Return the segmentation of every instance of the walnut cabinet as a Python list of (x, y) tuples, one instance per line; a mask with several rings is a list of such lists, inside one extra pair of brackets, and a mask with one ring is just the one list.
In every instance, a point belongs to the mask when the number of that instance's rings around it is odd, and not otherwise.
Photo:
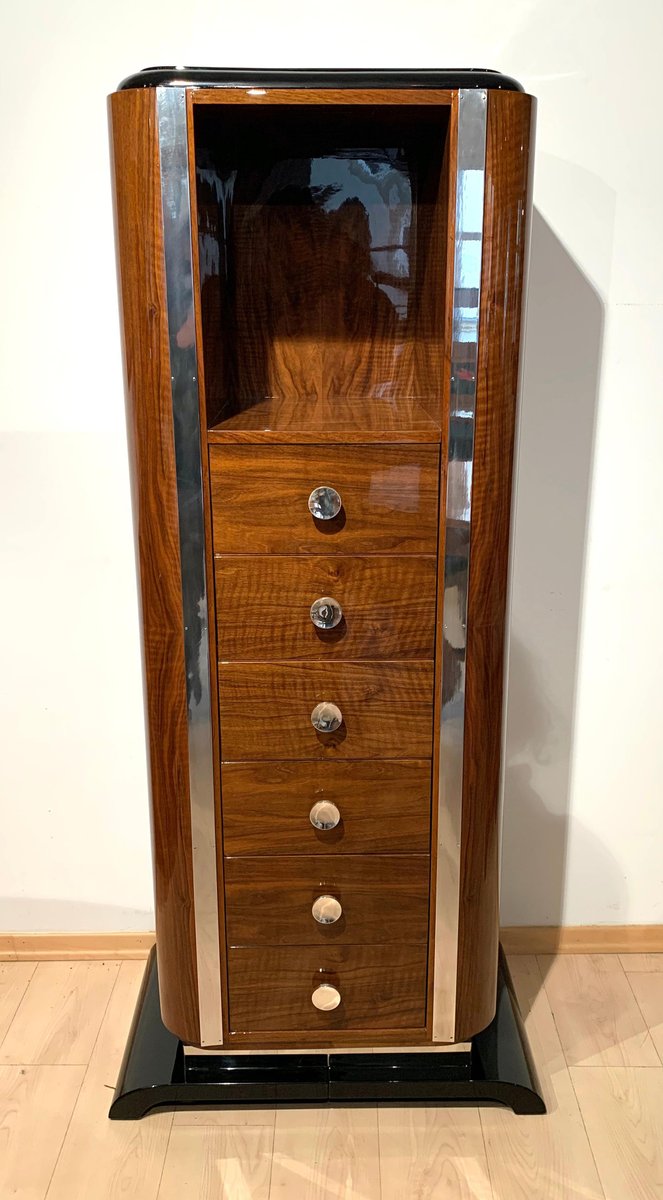
[(287, 73), (158, 69), (132, 76), (110, 98), (117, 236), (140, 583), (152, 805), (158, 958), (163, 1021), (186, 1043), (208, 1047), (405, 1046), (465, 1041), (488, 1024), (494, 1015), (498, 945), (498, 825), (506, 591), (523, 286), (527, 251), (533, 103), (516, 82), (494, 72)]

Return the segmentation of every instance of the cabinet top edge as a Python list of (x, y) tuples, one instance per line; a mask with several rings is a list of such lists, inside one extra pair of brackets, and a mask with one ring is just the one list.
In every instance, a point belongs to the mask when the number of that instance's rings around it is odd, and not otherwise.
[(118, 86), (117, 91), (162, 87), (220, 88), (227, 87), (251, 87), (324, 89), (380, 88), (463, 89), (469, 88), (523, 92), (524, 88), (517, 80), (493, 69), (485, 68), (426, 70), (273, 70), (159, 66), (146, 68), (125, 78)]

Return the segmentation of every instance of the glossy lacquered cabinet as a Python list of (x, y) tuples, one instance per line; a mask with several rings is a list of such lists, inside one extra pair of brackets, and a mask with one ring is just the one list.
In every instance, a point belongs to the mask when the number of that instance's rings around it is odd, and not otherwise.
[(434, 658), (437, 572), (437, 555), (363, 555), (265, 555), (257, 572), (255, 558), (247, 555), (220, 555), (215, 558), (215, 583), (218, 629), (218, 652), (221, 661), (331, 661), (419, 659), (430, 660)]
[(224, 845), (228, 855), (288, 855), (428, 854), (430, 849), (431, 759), (397, 761), (374, 759), (360, 760), (226, 762), (221, 769), (224, 800)]
[(141, 594), (152, 801), (159, 979), (163, 1022), (185, 1042), (204, 1046), (275, 1047), (439, 1044), (465, 1040), (487, 1025), (494, 1014), (498, 943), (498, 807), (510, 501), (529, 199), (533, 101), (503, 76), (440, 74), (434, 82), (339, 77), (338, 86), (267, 86), (136, 79), (110, 99), (118, 246)]
[[(330, 552), (339, 555), (383, 552), (393, 554), (435, 554), (437, 549), (439, 474), (439, 448), (428, 446), (355, 445), (329, 447), (323, 444), (315, 446), (210, 446), (210, 468), (214, 551), (219, 554), (242, 553), (249, 544), (255, 554), (318, 554)], [(309, 506), (310, 495), (322, 486), (336, 493), (337, 500), (327, 516), (316, 516)]]

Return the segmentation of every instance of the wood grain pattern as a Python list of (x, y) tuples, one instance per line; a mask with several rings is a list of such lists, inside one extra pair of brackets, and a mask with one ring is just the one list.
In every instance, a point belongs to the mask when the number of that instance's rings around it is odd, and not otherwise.
[[(286, 659), (433, 659), (434, 650), (435, 597), (437, 573), (435, 556), (331, 556), (272, 556), (256, 563), (255, 556), (218, 556), (215, 561), (216, 608), (218, 623), (218, 655), (220, 660), (263, 661)], [(319, 630), (309, 616), (311, 604), (320, 597), (333, 597), (342, 608), (343, 617), (335, 629)]]
[(603, 955), (567, 956), (552, 959), (541, 955), (539, 961), (545, 981), (545, 986), (567, 1062), (571, 1066), (659, 1066), (660, 1062), (643, 1017), (617, 955)]
[(274, 1154), (270, 1200), (381, 1200), (379, 1148), (376, 1108), (354, 1106), (346, 1108), (281, 1108), (277, 1115), (274, 1137)]
[(268, 1200), (272, 1160), (273, 1127), (263, 1126), (192, 1128), (178, 1126), (171, 1131), (168, 1148), (158, 1194), (159, 1200), (213, 1200)]
[(455, 93), (448, 89), (424, 88), (308, 88), (304, 87), (286, 88), (248, 89), (244, 87), (224, 87), (220, 88), (197, 88), (193, 93), (193, 101), (196, 106), (210, 106), (238, 105), (246, 106), (287, 105), (303, 105), (319, 107), (338, 105), (349, 107), (356, 105), (412, 106), (416, 107), (450, 105)]
[[(228, 951), (229, 971), (230, 1023), (233, 1030), (262, 1032), (283, 1031), (312, 1031), (326, 1037), (332, 1031), (373, 1030), (388, 1029), (415, 1029), (425, 1024), (425, 946), (344, 946), (338, 944), (320, 948), (298, 947), (296, 953), (290, 948), (237, 948)], [(331, 984), (341, 992), (342, 999), (338, 1009), (327, 1012), (318, 1011), (311, 1002), (312, 991), (323, 982)]]
[(464, 1040), (487, 1025), (494, 1015), (498, 941), (498, 817), (504, 663), (504, 649), (514, 433), (519, 376), (521, 315), (528, 229), (528, 189), (531, 161), (532, 99), (523, 94), (488, 92), (484, 230), (474, 452), (466, 656), (466, 694), (460, 878), (460, 906), (456, 1018), (456, 1037)]
[[(321, 445), (301, 447), (210, 446), (210, 463), (215, 553), (258, 554), (345, 554), (388, 553), (435, 554), (437, 546), (437, 525), (439, 449), (431, 446), (412, 447), (370, 446), (339, 448)], [(337, 518), (317, 522), (308, 511), (308, 496), (318, 486), (333, 486), (340, 494), (344, 505)]]
[[(219, 670), (222, 752), (226, 761), (256, 761), (275, 758), (291, 759), (420, 758), (430, 755), (432, 731), (432, 663), (416, 662), (353, 663), (327, 663), (221, 664)], [(329, 700), (340, 708), (344, 721), (335, 733), (319, 733), (310, 722), (315, 705)]]
[(156, 1200), (172, 1122), (172, 1112), (156, 1111), (139, 1121), (109, 1121), (108, 1110), (119, 1072), (144, 970), (144, 963), (126, 962), (121, 965), (107, 1010), (98, 1014), (101, 1025), (48, 1193), (48, 1200), (140, 1200)]
[(71, 1114), (82, 1083), (84, 1066), (3, 1066), (0, 1072), (0, 1196), (21, 1200), (44, 1200)]
[[(417, 443), (440, 443), (441, 430), (436, 401), (430, 400), (430, 413), (423, 403), (409, 396), (399, 396), (396, 403), (373, 396), (367, 403), (366, 396), (353, 395), (300, 400), (298, 396), (278, 399), (273, 397), (257, 402), (235, 414), (224, 418), (208, 430), (209, 444), (245, 443), (288, 444)], [(220, 340), (210, 334), (208, 340), (214, 347)]]
[[(370, 1200), (402, 1198), (484, 1200), (660, 1200), (663, 1068), (583, 1067), (567, 1069), (535, 959), (513, 958), (510, 965), (549, 1110), (543, 1117), (518, 1118), (508, 1111), (416, 1107), (283, 1108), (278, 1111), (272, 1157), (271, 1197)], [(253, 1196), (266, 1170), (267, 1142), (275, 1125), (273, 1108), (153, 1113), (139, 1122), (109, 1122), (107, 1112), (140, 982), (141, 963), (123, 963), (88, 1067), (0, 1067), (0, 1193), (25, 1200), (157, 1200), (161, 1177), (169, 1195), (196, 1195), (209, 1184), (215, 1197), (231, 1190), (232, 1199)], [(325, 1044), (308, 1032), (306, 1050), (320, 1054), (320, 1046), (337, 1048), (351, 1037), (332, 1030)], [(204, 1126), (225, 1125), (223, 1142), (211, 1140)], [(353, 1034), (365, 1054), (366, 1030)], [(263, 1126), (263, 1138), (246, 1130), (246, 1125)], [(179, 1140), (180, 1128), (190, 1125), (191, 1139)], [(247, 1050), (233, 1034), (233, 1052)], [(162, 1174), (168, 1146), (167, 1170)]]
[(116, 230), (124, 340), (125, 378), (133, 496), (140, 575), (142, 627), (150, 765), (157, 932), (162, 1013), (166, 1025), (186, 1041), (197, 1041), (199, 1031), (194, 919), (183, 628), (177, 502), (162, 236), (159, 164), (154, 90), (118, 92), (110, 98), (111, 133), (116, 207)]
[[(427, 856), (340, 856), (306, 856), (247, 858), (230, 858), (226, 860), (227, 937), (229, 946), (256, 945), (290, 945), (294, 947), (333, 944), (365, 945), (427, 942), (428, 900), (430, 862)], [(321, 895), (332, 895), (342, 904), (342, 916), (333, 924), (321, 925), (312, 917), (312, 903)]]
[[(336, 802), (351, 800), (356, 820), (374, 822), (374, 814), (353, 806), (373, 793), (383, 818), (380, 830), (367, 828), (352, 852), (428, 853), (430, 843), (424, 811), (425, 797), (430, 791), (425, 781), (430, 764), (421, 760), (360, 760), (342, 763), (279, 762), (223, 764), (223, 771), (237, 772), (238, 807), (235, 814), (238, 819), (253, 794), (255, 809), (250, 811), (257, 826), (264, 820), (265, 810), (260, 801), (260, 793), (267, 795), (273, 778), (272, 806), (287, 802), (286, 791), (299, 792), (299, 772), (302, 771), (301, 789), (323, 783), (323, 791)], [(647, 931), (646, 945), (663, 945), (663, 926), (612, 926), (534, 927), (501, 927), (500, 940), (506, 952), (517, 957), (527, 955), (599, 953), (619, 955), (625, 972), (663, 972), (663, 954), (623, 951), (634, 929), (634, 945), (639, 945), (640, 931)], [(122, 931), (94, 933), (27, 933), (0, 936), (0, 946), (17, 944), (17, 953), (0, 957), (0, 967), (16, 962), (145, 960), (155, 941), (154, 932)], [(293, 853), (345, 853), (347, 830), (329, 831), (330, 843), (320, 844), (317, 839), (304, 845), (292, 830), (291, 841), (282, 829), (275, 835), (277, 843), (272, 850), (269, 831), (242, 829), (240, 819), (233, 834), (232, 854)], [(307, 820), (311, 802), (297, 814), (291, 813), (286, 822)], [(390, 817), (385, 805), (393, 782), (394, 809)], [(350, 796), (349, 780), (357, 778), (359, 795)], [(279, 813), (270, 808), (270, 819), (279, 824)], [(400, 834), (395, 831), (400, 815), (403, 819)], [(239, 778), (247, 771), (246, 790)], [(421, 790), (413, 777), (419, 772)], [(255, 778), (255, 789), (248, 777)]]
[(634, 995), (662, 1064), (663, 1064), (663, 980), (659, 972), (653, 971), (630, 971), (627, 964), (626, 969), (628, 982)]
[[(180, 1109), (173, 1114), (173, 1127), (184, 1126), (227, 1126), (240, 1128), (250, 1126), (261, 1126), (273, 1129), (275, 1117), (275, 1109), (267, 1104), (235, 1105), (228, 1104), (223, 1108), (200, 1108), (190, 1107)], [(252, 1055), (263, 1052), (255, 1050), (239, 1050), (234, 1046), (232, 1054)], [(229, 1052), (227, 1047), (214, 1050), (206, 1049), (205, 1053), (220, 1056)], [(193, 1047), (190, 1052), (194, 1054), (200, 1053), (199, 1048)], [(188, 1048), (184, 1047), (185, 1055), (189, 1053)]]
[[(224, 763), (222, 770), (224, 806), (223, 836), (226, 855), (319, 855), (395, 853), (429, 853), (430, 803), (430, 764), (425, 761), (358, 761), (348, 762), (310, 762)], [(322, 799), (336, 804), (342, 817), (335, 829), (316, 830), (308, 819), (313, 804)]]
[(0, 1049), (0, 1062), (7, 1064), (78, 1065), (87, 1063), (96, 1039), (103, 1016), (120, 968), (120, 963), (76, 963), (44, 962), (37, 966)]
[(481, 1128), (479, 1110), (468, 1107), (450, 1108), (413, 1105), (405, 1108), (389, 1104), (378, 1107), (381, 1170), (382, 1178), (381, 1200), (443, 1200), (493, 1200), (493, 1196)]
[(11, 962), (0, 964), (0, 1045), (24, 996), (34, 971), (34, 966), (28, 963)]
[[(233, 122), (220, 122), (207, 148), (227, 135), (239, 146), (259, 104), (274, 106), (270, 129), (283, 125), (283, 145), (298, 129), (302, 155), (310, 131), (359, 128), (353, 105), (362, 106), (364, 126), (382, 134), (367, 145), (389, 145), (385, 131), (414, 129), (398, 171), (416, 182), (417, 203), (404, 199), (399, 208), (411, 207), (406, 316), (384, 303), (386, 275), (365, 291), (356, 247), (376, 253), (372, 229), (366, 242), (364, 202), (326, 209), (318, 203), (255, 205), (249, 180), (232, 215), (234, 246), (246, 265), (259, 243), (277, 250), (240, 274), (238, 327), (227, 326), (217, 366), (208, 352), (226, 303), (217, 290), (215, 322), (207, 322), (196, 294), (196, 330), (202, 369), (201, 394), (209, 422), (230, 417), (231, 426), (211, 438), (266, 437), (265, 425), (294, 444), (211, 444), (210, 487), (216, 554), (260, 557), (300, 555), (327, 561), (336, 556), (433, 556), (437, 550), (440, 451), (435, 443), (392, 444), (395, 437), (438, 438), (448, 365), (450, 209), (447, 181), (454, 131), (448, 119), (456, 94), (409, 90), (313, 92), (283, 90), (263, 98), (227, 89), (188, 97), (190, 130), (215, 122), (224, 105), (234, 104)], [(129, 410), (134, 449), (154, 819), (158, 933), (164, 1018), (186, 1041), (196, 1043), (198, 1006), (194, 943), (181, 601), (160, 220), (154, 93), (120, 93), (111, 101)], [(512, 443), (518, 367), (519, 317), (525, 239), (530, 99), (513, 93), (489, 93), (488, 158), (468, 635), (467, 715), (461, 856), (461, 919), (458, 966), (457, 1037), (467, 1037), (492, 1016), (497, 935), (497, 799), (504, 616)], [(409, 626), (342, 642), (343, 662), (297, 662), (298, 633), (284, 629), (284, 648), (271, 648), (236, 618), (221, 625), (231, 633), (229, 658), (253, 641), (256, 666), (229, 662), (218, 674), (224, 758), (245, 761), (296, 760), (329, 763), (375, 758), (426, 758), (431, 754), (433, 667), (412, 597)], [(339, 488), (345, 507), (334, 523), (314, 522), (307, 509), (308, 493), (322, 482)], [(317, 736), (310, 725), (310, 710), (322, 698), (340, 703), (346, 720), (338, 735)], [(200, 228), (219, 242), (219, 225), (208, 203)], [(276, 285), (285, 299), (280, 312), (272, 306), (256, 321)], [(196, 262), (197, 294), (206, 291), (205, 265)], [(229, 369), (228, 344), (246, 347)], [(265, 156), (255, 164), (255, 179), (265, 177)], [(255, 393), (259, 380), (267, 380), (269, 397)], [(302, 287), (283, 287), (294, 271)], [(233, 413), (220, 403), (232, 393)], [(363, 410), (368, 429), (360, 443)], [(220, 569), (232, 573), (229, 557)]]
[(598, 1177), (595, 1163), (536, 958), (523, 956), (508, 960), (511, 973), (547, 1110), (545, 1115), (529, 1117), (525, 1120), (514, 1118), (512, 1113), (497, 1108), (485, 1108), (480, 1111), (490, 1174), (496, 1200), (603, 1200), (603, 1192)]
[(592, 1146), (605, 1197), (612, 1200), (662, 1200), (663, 1189), (663, 1067), (657, 1070), (620, 1067), (588, 1068), (572, 1069), (571, 1075)]
[[(644, 973), (642, 972), (663, 973), (663, 952), (659, 953), (646, 952), (620, 953), (620, 959), (623, 969), (629, 974), (633, 972)], [(663, 936), (663, 927), (658, 926), (643, 928), (661, 931), (659, 935)]]
[(219, 122), (219, 111), (196, 108), (194, 120), (199, 167), (198, 188), (205, 220), (200, 231), (203, 263), (203, 325), (214, 364), (210, 412), (229, 420), (232, 428), (320, 428), (321, 436), (339, 404), (342, 424), (360, 431), (367, 411), (372, 427), (405, 428), (414, 401), (423, 412), (428, 437), (439, 441), (440, 376), (445, 292), (438, 284), (446, 214), (436, 203), (448, 124), (447, 105), (420, 108), (415, 122), (407, 110), (374, 106), (362, 111), (346, 105), (332, 109), (290, 108), (286, 123), (280, 110), (235, 108), (231, 122)]

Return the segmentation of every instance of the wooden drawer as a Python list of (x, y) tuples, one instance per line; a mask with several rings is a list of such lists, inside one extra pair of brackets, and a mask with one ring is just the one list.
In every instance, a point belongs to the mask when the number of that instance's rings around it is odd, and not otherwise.
[[(353, 762), (311, 762), (224, 763), (222, 767), (223, 847), (227, 855), (321, 854), (429, 853), (431, 767), (427, 761), (361, 761)], [(337, 806), (341, 819), (335, 828), (318, 830), (310, 822), (311, 807), (318, 801), (328, 801)]]
[[(433, 705), (433, 662), (268, 664), (223, 663), (219, 667), (222, 759), (229, 761), (273, 759), (370, 758), (423, 758), (431, 754)], [(344, 721), (335, 733), (320, 733), (311, 724), (311, 713), (317, 704), (331, 701), (340, 708)]]
[[(386, 946), (334, 946), (323, 948), (242, 948), (229, 951), (229, 1024), (233, 1032), (416, 1029), (425, 1026), (427, 950), (425, 945)], [(321, 983), (328, 983), (340, 990), (341, 1002), (335, 1010), (321, 1011), (314, 1007), (310, 996)]]
[[(215, 561), (216, 604), (218, 631), (218, 656), (220, 660), (339, 659), (376, 659), (432, 658), (434, 653), (437, 562), (436, 556), (333, 556), (275, 556), (258, 560), (253, 556), (218, 556)], [(339, 603), (343, 615), (334, 629), (317, 629), (310, 617), (311, 604), (321, 597), (331, 597)]]
[[(253, 945), (366, 944), (422, 943), (427, 942), (430, 862), (427, 856), (357, 856), (315, 856), (229, 858), (225, 860), (226, 927), (229, 946)], [(341, 903), (342, 913), (333, 924), (319, 924), (312, 915), (312, 904), (322, 895), (332, 896)]]
[[(209, 454), (213, 518), (213, 542), (216, 553), (257, 553), (291, 554), (295, 553), (338, 554), (381, 552), (436, 554), (438, 531), (439, 448), (432, 446), (259, 446), (227, 445), (210, 447)], [(340, 514), (332, 520), (315, 520), (308, 510), (308, 496), (318, 486), (334, 487), (344, 501)]]

